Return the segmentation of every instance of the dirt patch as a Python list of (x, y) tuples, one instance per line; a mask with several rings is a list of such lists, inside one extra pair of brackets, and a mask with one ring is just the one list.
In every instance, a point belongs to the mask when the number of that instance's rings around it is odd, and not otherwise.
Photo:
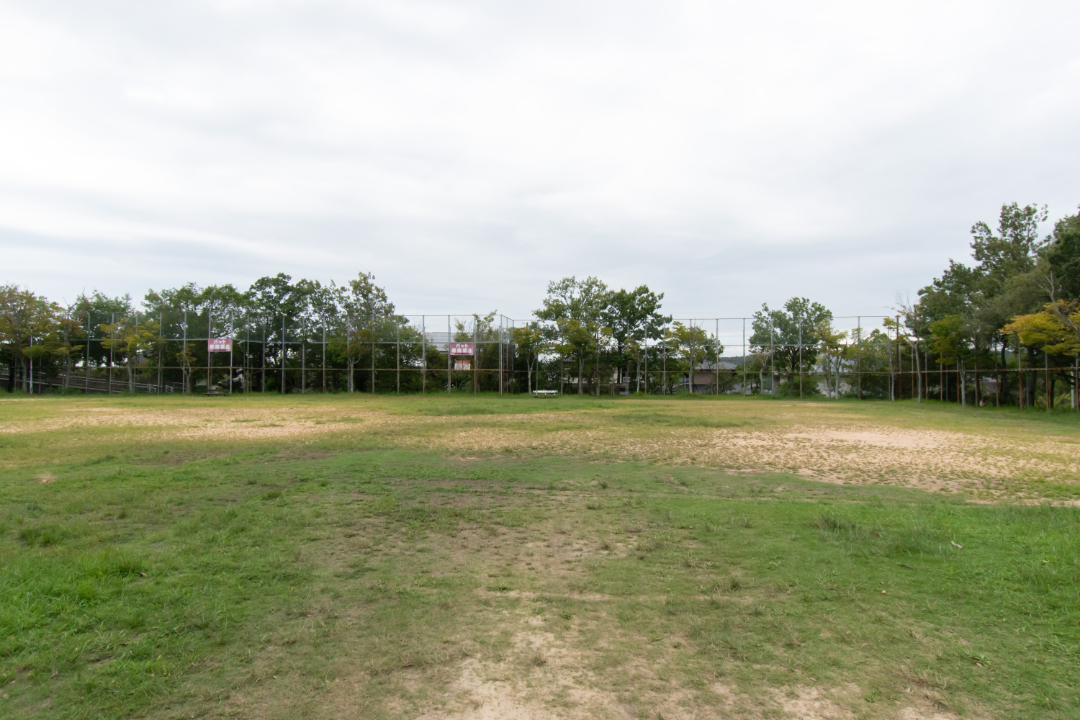
[(786, 713), (800, 720), (854, 720), (855, 714), (838, 706), (825, 692), (817, 688), (800, 686), (783, 691), (776, 691), (775, 695), (777, 702)]
[(719, 468), (729, 472), (787, 472), (817, 481), (845, 484), (890, 484), (989, 499), (1041, 499), (1038, 484), (1075, 485), (1080, 474), (1080, 444), (1069, 438), (1040, 436), (1010, 429), (995, 435), (896, 427), (853, 415), (804, 416), (772, 416), (759, 430), (736, 427), (673, 427), (646, 424), (627, 426), (617, 412), (442, 416), (400, 415), (360, 405), (359, 404), (225, 405), (163, 409), (159, 407), (64, 407), (34, 420), (0, 422), (0, 435), (69, 431), (54, 442), (74, 446), (102, 442), (101, 429), (116, 428), (115, 440), (204, 441), (308, 441), (330, 437), (346, 439), (375, 435), (386, 445), (431, 451), (468, 461), (486, 457), (576, 456), (585, 461), (646, 461), (660, 464)]

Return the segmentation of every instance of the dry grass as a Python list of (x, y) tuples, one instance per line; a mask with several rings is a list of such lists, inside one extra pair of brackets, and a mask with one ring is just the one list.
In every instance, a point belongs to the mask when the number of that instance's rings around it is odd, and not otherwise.
[[(13, 619), (31, 594), (44, 606), (70, 591), (75, 595), (64, 613), (86, 618), (73, 631), (63, 613), (19, 617), (31, 640), (12, 646), (0, 672), (20, 717), (64, 716), (58, 698), (67, 698), (71, 717), (92, 717), (104, 687), (120, 676), (113, 716), (285, 718), (295, 717), (541, 718), (981, 718), (1020, 707), (1017, 717), (1037, 717), (1042, 700), (1023, 695), (1039, 681), (1056, 717), (1071, 717), (1063, 677), (1077, 648), (1065, 614), (1076, 576), (1070, 508), (973, 504), (963, 500), (1075, 501), (1080, 431), (1071, 418), (1046, 421), (1037, 417), (907, 404), (797, 403), (735, 398), (705, 401), (457, 398), (273, 397), (267, 398), (54, 399), (5, 404), (0, 426), (0, 460), (6, 468), (0, 523), (9, 572), (19, 563), (21, 584), (3, 585)], [(57, 577), (30, 594), (40, 568)], [(131, 688), (177, 698), (170, 708)], [(898, 488), (925, 489), (959, 495), (948, 500)], [(114, 547), (134, 560), (114, 572)]]
[[(908, 403), (893, 412), (881, 404), (784, 403), (738, 398), (696, 403), (656, 399), (573, 405), (567, 412), (512, 412), (536, 408), (525, 399), (483, 400), (473, 415), (408, 414), (424, 400), (354, 397), (319, 403), (307, 398), (273, 397), (233, 401), (108, 403), (94, 399), (23, 405), (0, 424), (0, 436), (46, 436), (58, 452), (111, 442), (249, 443), (324, 442), (340, 445), (378, 437), (380, 443), (461, 456), (574, 456), (604, 460), (637, 460), (747, 472), (788, 472), (829, 483), (884, 484), (964, 494), (983, 499), (1075, 500), (1080, 493), (1080, 426), (1032, 422), (1000, 422), (1001, 414), (973, 409), (963, 412)], [(494, 412), (482, 414), (484, 402), (494, 405)]]

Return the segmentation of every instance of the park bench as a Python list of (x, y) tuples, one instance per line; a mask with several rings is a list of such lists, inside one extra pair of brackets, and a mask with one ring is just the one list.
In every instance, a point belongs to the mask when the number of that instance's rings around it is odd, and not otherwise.
[(558, 391), (552, 390), (534, 390), (532, 393), (534, 397), (554, 397), (558, 395)]

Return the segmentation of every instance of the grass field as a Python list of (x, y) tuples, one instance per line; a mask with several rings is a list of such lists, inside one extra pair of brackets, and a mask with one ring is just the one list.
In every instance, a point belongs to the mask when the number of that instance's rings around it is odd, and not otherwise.
[(1080, 418), (916, 403), (799, 402), (749, 398), (658, 399), (278, 396), (223, 398), (0, 398), (0, 716), (16, 718), (184, 717), (237, 718), (1072, 718), (1080, 716)]

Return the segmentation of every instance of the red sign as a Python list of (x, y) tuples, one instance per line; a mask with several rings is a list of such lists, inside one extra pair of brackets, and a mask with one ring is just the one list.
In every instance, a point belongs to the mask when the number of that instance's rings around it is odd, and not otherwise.
[(232, 339), (228, 338), (216, 338), (214, 339), (209, 339), (208, 344), (208, 352), (232, 352)]
[(450, 343), (450, 355), (468, 355), (470, 356), (474, 354), (474, 343)]

